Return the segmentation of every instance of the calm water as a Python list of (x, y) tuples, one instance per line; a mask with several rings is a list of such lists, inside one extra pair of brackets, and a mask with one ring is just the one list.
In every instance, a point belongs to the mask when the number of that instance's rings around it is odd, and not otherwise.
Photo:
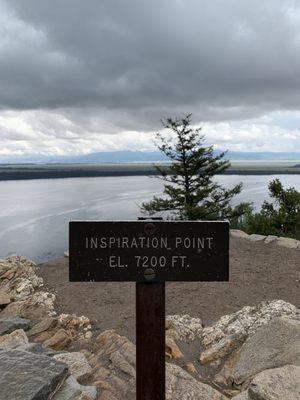
[[(162, 183), (159, 179), (142, 176), (134, 177), (111, 177), (16, 181), (0, 182), (0, 258), (12, 254), (20, 254), (39, 262), (61, 256), (67, 247), (68, 231), (68, 221), (76, 219), (136, 219), (140, 214), (139, 207), (143, 201), (150, 199), (155, 194), (160, 194), (162, 190)], [(234, 201), (252, 201), (257, 208), (267, 197), (267, 184), (274, 176), (233, 176), (219, 176), (217, 181), (229, 187), (243, 180), (244, 186), (243, 192)], [(286, 186), (293, 186), (300, 191), (300, 175), (277, 175)]]

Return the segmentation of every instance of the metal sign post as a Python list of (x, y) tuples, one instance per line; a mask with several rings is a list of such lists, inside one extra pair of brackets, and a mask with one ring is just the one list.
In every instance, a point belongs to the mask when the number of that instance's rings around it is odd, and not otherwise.
[(69, 241), (70, 261), (69, 278), (71, 282), (95, 281), (100, 282), (119, 282), (131, 281), (136, 282), (136, 334), (137, 400), (163, 400), (165, 396), (165, 281), (229, 281), (229, 223), (217, 221), (180, 221), (140, 220), (138, 221), (71, 221), (69, 228)]

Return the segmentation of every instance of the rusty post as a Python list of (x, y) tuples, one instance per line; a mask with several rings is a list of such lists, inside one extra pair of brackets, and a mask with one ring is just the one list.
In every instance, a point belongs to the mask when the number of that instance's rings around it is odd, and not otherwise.
[(150, 283), (136, 283), (136, 375), (136, 382), (137, 400), (165, 400), (165, 283)]

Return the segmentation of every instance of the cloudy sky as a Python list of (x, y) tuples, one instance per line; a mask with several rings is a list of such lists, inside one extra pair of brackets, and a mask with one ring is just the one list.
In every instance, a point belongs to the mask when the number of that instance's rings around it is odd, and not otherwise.
[(300, 151), (300, 0), (100, 0), (0, 0), (0, 154), (76, 154), (107, 150), (135, 149), (148, 150), (153, 149), (152, 133), (161, 127), (160, 118), (177, 115), (192, 112), (195, 125), (201, 125), (209, 143), (223, 149), (253, 151)]

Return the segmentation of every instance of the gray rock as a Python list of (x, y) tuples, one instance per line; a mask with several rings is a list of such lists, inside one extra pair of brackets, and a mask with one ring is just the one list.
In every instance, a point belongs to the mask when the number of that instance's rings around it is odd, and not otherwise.
[(29, 329), (31, 325), (31, 321), (30, 320), (11, 316), (12, 317), (7, 316), (9, 317), (0, 317), (0, 335), (7, 334), (13, 332), (14, 330), (21, 329), (25, 330)]
[(10, 302), (10, 297), (5, 291), (1, 290), (0, 291), (0, 307), (8, 305)]
[(286, 318), (278, 318), (266, 325), (261, 327), (257, 332), (250, 336), (241, 348), (230, 374), (230, 380), (238, 385), (246, 382), (255, 375), (264, 370), (291, 364), (300, 366), (300, 321)]
[(83, 386), (78, 383), (75, 378), (71, 375), (64, 383), (63, 385), (51, 400), (82, 400), (80, 399), (87, 400), (95, 400), (97, 397), (97, 391), (96, 387), (92, 386)]
[(258, 328), (268, 323), (275, 318), (285, 316), (292, 318), (295, 318), (299, 310), (293, 305), (282, 300), (275, 300), (270, 302), (263, 302), (255, 306), (247, 306), (232, 314), (223, 316), (212, 326), (204, 328), (202, 332), (202, 343), (205, 349), (216, 346), (218, 342), (233, 335), (246, 338), (256, 332)]
[(208, 385), (198, 381), (180, 367), (174, 364), (166, 363), (166, 400), (226, 400), (226, 397), (219, 392)]
[(300, 400), (300, 366), (287, 365), (280, 368), (270, 369), (262, 372), (255, 376), (248, 389), (232, 399), (236, 400), (284, 400)]
[(263, 241), (267, 238), (266, 237), (265, 235), (254, 234), (251, 234), (248, 239), (251, 241), (255, 242), (259, 241)]
[(25, 333), (22, 329), (20, 329), (12, 332), (12, 333), (1, 336), (0, 337), (0, 349), (6, 349), (4, 350), (13, 349), (21, 345), (25, 345), (28, 343), (28, 339)]
[(187, 342), (193, 341), (197, 338), (201, 337), (203, 327), (201, 319), (192, 317), (188, 315), (170, 315), (166, 317), (166, 336), (173, 338), (175, 340), (179, 340)]
[(58, 362), (49, 357), (33, 354), (29, 352), (16, 350), (0, 351), (0, 400), (6, 400), (10, 399), (17, 400), (49, 400), (54, 392), (62, 385), (68, 374), (68, 371), (65, 365)]
[(77, 379), (79, 383), (84, 383), (90, 377), (92, 373), (92, 369), (83, 353), (77, 352), (65, 352), (67, 353), (58, 354), (54, 355), (53, 358), (67, 365), (71, 374)]
[(248, 239), (249, 237), (249, 236), (246, 232), (236, 229), (231, 229), (230, 232), (230, 236), (233, 237)]
[(58, 354), (62, 354), (61, 351), (59, 352), (48, 347), (42, 345), (38, 343), (30, 343), (16, 347), (16, 350), (25, 351), (31, 352), (31, 353), (43, 355), (51, 357)]
[(293, 249), (300, 249), (300, 241), (291, 238), (283, 237), (279, 237), (276, 243), (280, 246)]
[(238, 395), (233, 397), (232, 400), (250, 400), (249, 397), (248, 391), (245, 391), (243, 392)]
[(264, 241), (264, 242), (268, 244), (270, 243), (277, 242), (278, 240), (278, 236), (272, 235), (268, 235)]

